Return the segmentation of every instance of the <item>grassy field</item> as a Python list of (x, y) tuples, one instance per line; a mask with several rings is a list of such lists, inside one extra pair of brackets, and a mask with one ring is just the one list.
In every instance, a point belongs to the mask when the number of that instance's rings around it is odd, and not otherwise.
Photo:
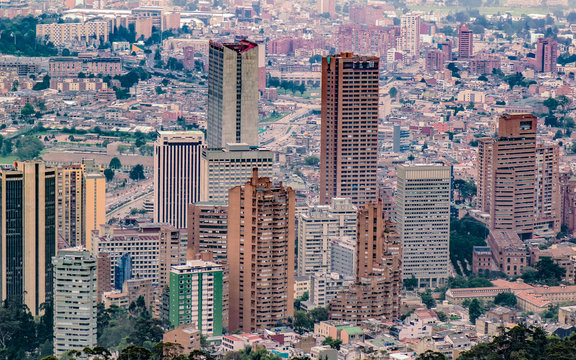
[(278, 120), (286, 116), (288, 114), (286, 113), (276, 113), (276, 114), (265, 119), (263, 119), (259, 122), (262, 123), (273, 122)]
[(18, 160), (18, 158), (14, 155), (10, 155), (5, 157), (0, 157), (0, 164), (13, 164), (13, 162)]
[[(477, 8), (481, 14), (486, 15), (502, 14), (509, 13), (513, 16), (520, 16), (524, 14), (546, 14), (550, 12), (550, 9), (546, 8), (536, 8), (514, 7), (480, 7), (482, 8)], [(429, 13), (431, 11), (435, 14), (445, 14), (454, 13), (467, 10), (466, 8), (457, 6), (441, 6), (443, 7), (428, 5), (408, 5), (409, 10)]]

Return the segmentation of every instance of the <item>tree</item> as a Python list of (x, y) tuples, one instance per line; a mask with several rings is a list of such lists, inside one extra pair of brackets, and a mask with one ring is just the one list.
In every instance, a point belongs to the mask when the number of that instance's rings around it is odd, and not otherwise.
[(340, 350), (340, 346), (342, 345), (342, 340), (338, 339), (333, 339), (332, 337), (328, 336), (323, 340), (322, 345), (327, 345), (334, 349), (339, 350)]
[(27, 136), (17, 140), (16, 145), (17, 150), (16, 151), (16, 155), (20, 160), (24, 161), (33, 159), (39, 156), (41, 152), (44, 148), (44, 145), (42, 141), (36, 137), (32, 136)]
[(482, 304), (478, 299), (474, 298), (470, 303), (469, 308), (469, 313), (470, 323), (475, 324), (477, 318), (481, 316), (484, 312), (484, 309)]
[(517, 302), (517, 298), (516, 297), (513, 293), (509, 292), (504, 292), (500, 293), (495, 297), (494, 302), (497, 305), (499, 305), (507, 307), (512, 307), (516, 306)]
[(553, 112), (557, 109), (560, 104), (558, 100), (554, 98), (551, 97), (543, 101), (543, 105), (548, 108), (549, 113), (551, 116)]
[(78, 74), (78, 78), (86, 78), (86, 74), (83, 72), (79, 72)]
[(412, 274), (411, 278), (405, 279), (404, 278), (403, 285), (407, 290), (411, 290), (415, 289), (418, 285), (418, 279)]
[(389, 91), (389, 96), (392, 98), (396, 98), (396, 97), (398, 93), (398, 91), (396, 87), (391, 87)]
[(436, 352), (429, 350), (425, 352), (416, 357), (416, 360), (446, 360), (446, 359), (445, 355), (439, 352)]
[(461, 198), (466, 202), (471, 203), (473, 197), (476, 196), (477, 191), (477, 187), (472, 179), (467, 181), (462, 179), (458, 179), (454, 181), (454, 189), (457, 190)]
[(115, 175), (115, 171), (110, 168), (108, 168), (104, 170), (104, 175), (106, 179), (107, 183), (108, 182), (112, 181)]
[(419, 294), (421, 298), (423, 304), (429, 309), (436, 307), (436, 302), (432, 295), (432, 293), (430, 289), (428, 289), (424, 292), (422, 292)]
[(111, 169), (120, 169), (122, 166), (121, 162), (118, 157), (115, 157), (110, 160), (109, 167)]
[(136, 165), (130, 170), (130, 179), (131, 179), (136, 181), (143, 180), (146, 178), (144, 173), (143, 166), (140, 164)]
[(526, 283), (546, 285), (550, 286), (554, 286), (559, 285), (566, 273), (566, 269), (562, 268), (558, 264), (554, 263), (552, 259), (548, 257), (542, 257), (536, 265), (535, 269), (530, 268), (526, 268), (521, 277)]
[(35, 110), (32, 104), (28, 103), (27, 103), (22, 107), (21, 111), (21, 115), (24, 117), (28, 117), (34, 114), (35, 112)]
[(147, 348), (139, 347), (134, 345), (130, 345), (122, 350), (119, 355), (118, 360), (151, 360), (152, 353)]
[(305, 160), (306, 165), (314, 166), (318, 166), (320, 162), (320, 160), (318, 157), (314, 156), (308, 156)]

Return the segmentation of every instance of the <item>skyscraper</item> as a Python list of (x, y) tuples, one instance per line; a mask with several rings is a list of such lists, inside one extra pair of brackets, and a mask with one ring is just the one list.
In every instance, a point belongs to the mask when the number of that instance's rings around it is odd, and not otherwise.
[(230, 190), (229, 199), (228, 238), (228, 259), (230, 267), (230, 306), (229, 331), (241, 330), (250, 332), (258, 329), (275, 326), (279, 321), (285, 321), (293, 315), (295, 228), (295, 193), (291, 188), (273, 184), (268, 178), (259, 177), (255, 168), (251, 180), (242, 186), (238, 186)]
[(444, 285), (448, 277), (449, 254), (450, 216), (451, 182), (452, 176), (450, 167), (439, 165), (399, 165), (397, 169), (397, 213), (396, 218), (402, 243), (402, 268), (404, 279), (414, 276), (418, 281), (418, 287), (438, 287)]
[(54, 269), (54, 355), (60, 356), (69, 350), (75, 350), (82, 351), (85, 347), (93, 348), (97, 343), (97, 304), (96, 261), (91, 255), (89, 251), (82, 248), (70, 248), (59, 251), (53, 261)]
[(351, 237), (355, 239), (357, 215), (356, 214), (356, 207), (352, 204), (350, 199), (340, 198), (334, 198), (329, 206), (328, 205), (314, 206), (310, 207), (298, 217), (298, 231), (297, 235), (298, 241), (297, 275), (300, 276), (312, 275), (318, 272), (327, 272), (334, 271), (331, 267), (331, 251), (333, 242), (340, 242), (344, 236)]
[(554, 236), (559, 230), (561, 216), (559, 206), (558, 147), (551, 145), (541, 145), (536, 143), (537, 119), (533, 114), (504, 114), (499, 120), (497, 137), (479, 139), (477, 184), (478, 188), (477, 199), (478, 209), (490, 215), (489, 228), (497, 230), (516, 230), (522, 239), (530, 238), (534, 233), (536, 223), (539, 236)]
[(404, 14), (401, 18), (401, 28), (400, 47), (402, 51), (413, 57), (420, 55), (420, 15), (412, 14)]
[(395, 229), (395, 224), (385, 221), (381, 201), (360, 207), (358, 214), (356, 257), (356, 274), (355, 283), (345, 290), (340, 292), (331, 302), (329, 309), (330, 319), (357, 323), (372, 319), (397, 319), (400, 309), (400, 295), (402, 287), (401, 265), (402, 249), (399, 235)]
[(336, 13), (336, 0), (317, 0), (318, 14), (323, 14), (327, 13), (331, 16), (334, 16)]
[(539, 38), (536, 45), (536, 72), (554, 73), (558, 72), (557, 71), (558, 47), (557, 41), (550, 38)]
[(58, 167), (57, 188), (57, 199), (58, 205), (57, 228), (59, 239), (64, 240), (70, 247), (81, 246), (91, 249), (90, 240), (90, 232), (105, 222), (105, 177), (94, 165), (94, 160), (83, 160), (81, 164), (66, 165)]
[(258, 117), (259, 53), (257, 44), (246, 40), (242, 40), (236, 43), (226, 43), (222, 44), (211, 41), (209, 47), (208, 101), (207, 122), (207, 146), (211, 149), (218, 149), (225, 148), (227, 143), (243, 143), (253, 146), (258, 146)]
[(56, 169), (47, 167), (40, 161), (17, 162), (16, 168), (5, 168), (0, 171), (0, 191), (1, 218), (0, 225), (2, 241), (2, 249), (0, 261), (0, 272), (2, 279), (0, 290), (0, 299), (27, 305), (33, 315), (37, 315), (40, 311), (41, 304), (52, 299), (53, 289), (53, 282), (52, 259), (56, 252)]
[(466, 24), (461, 24), (459, 28), (458, 51), (458, 59), (465, 59), (473, 57), (473, 34), (472, 30), (470, 30)]
[(170, 271), (169, 320), (172, 327), (194, 323), (204, 336), (221, 336), (223, 331), (223, 271), (221, 266), (215, 263), (201, 260), (190, 260), (184, 265), (173, 266)]
[(324, 57), (322, 61), (321, 149), (320, 203), (325, 204), (335, 197), (348, 197), (357, 205), (377, 200), (378, 137), (379, 57), (356, 56), (351, 53), (342, 53), (338, 55)]
[(430, 50), (426, 52), (425, 65), (427, 71), (429, 72), (441, 70), (444, 68), (445, 56), (444, 52), (440, 50), (434, 49), (435, 50)]
[(204, 136), (202, 132), (196, 131), (171, 131), (167, 132), (159, 132), (158, 138), (155, 143), (154, 158), (154, 221), (158, 223), (167, 223), (180, 229), (187, 227), (187, 219), (188, 205), (200, 201), (203, 175), (201, 164), (201, 155), (204, 143)]

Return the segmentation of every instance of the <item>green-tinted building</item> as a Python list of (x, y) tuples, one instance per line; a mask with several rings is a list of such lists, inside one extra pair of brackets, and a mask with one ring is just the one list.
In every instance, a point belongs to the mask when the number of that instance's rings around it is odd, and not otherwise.
[(195, 324), (202, 334), (209, 337), (222, 335), (223, 328), (222, 324), (223, 314), (223, 270), (221, 266), (215, 263), (201, 260), (191, 260), (185, 265), (173, 266), (170, 272), (169, 291), (169, 320), (172, 327), (177, 327), (184, 324)]

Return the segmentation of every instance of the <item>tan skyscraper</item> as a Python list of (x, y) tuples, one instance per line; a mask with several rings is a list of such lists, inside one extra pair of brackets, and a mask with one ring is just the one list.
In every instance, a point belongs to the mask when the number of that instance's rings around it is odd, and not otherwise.
[(154, 221), (158, 223), (167, 223), (179, 229), (187, 228), (188, 212), (188, 205), (201, 200), (202, 176), (201, 156), (204, 145), (204, 133), (197, 131), (161, 131), (155, 143), (154, 160)]
[(358, 212), (357, 244), (356, 251), (356, 265), (357, 271), (355, 283), (348, 289), (339, 293), (330, 305), (330, 319), (357, 323), (371, 319), (397, 319), (400, 309), (400, 295), (402, 287), (401, 264), (402, 251), (399, 234), (395, 230), (395, 224), (384, 220), (384, 215), (381, 201), (361, 207)]
[(227, 143), (243, 143), (253, 146), (258, 146), (258, 121), (259, 53), (257, 44), (246, 40), (242, 40), (236, 43), (226, 43), (222, 44), (211, 41), (209, 47), (208, 105), (207, 116), (207, 146), (211, 149), (225, 148)]
[(295, 229), (295, 193), (291, 188), (273, 184), (270, 179), (259, 177), (255, 168), (252, 179), (244, 185), (230, 189), (229, 200), (228, 233), (228, 259), (230, 267), (230, 300), (229, 331), (241, 330), (249, 332), (268, 327), (273, 327), (280, 321), (284, 321), (293, 316)]
[(420, 52), (420, 15), (412, 14), (406, 14), (401, 17), (401, 28), (400, 47), (402, 51), (413, 57), (419, 56)]
[(324, 57), (322, 61), (322, 99), (321, 122), (321, 157), (320, 202), (326, 205), (333, 197), (350, 197), (356, 206), (377, 200), (378, 128), (379, 57), (356, 56), (351, 53), (342, 53), (338, 55)]
[(34, 316), (40, 312), (40, 305), (52, 298), (53, 290), (53, 275), (52, 258), (56, 252), (56, 169), (47, 167), (41, 162), (37, 161), (19, 162), (14, 169), (4, 169), (0, 170), (1, 194), (1, 248), (0, 269), (1, 279), (0, 296), (1, 300), (8, 300), (27, 305)]
[(516, 230), (522, 239), (530, 238), (536, 232), (542, 236), (553, 236), (560, 231), (560, 209), (558, 165), (558, 147), (551, 145), (536, 144), (537, 118), (531, 114), (504, 114), (499, 120), (498, 133), (496, 138), (484, 138), (479, 140), (477, 185), (478, 189), (478, 208), (490, 215), (489, 228), (499, 230)]
[(72, 247), (83, 246), (90, 249), (91, 231), (96, 229), (105, 222), (105, 178), (95, 166), (93, 160), (84, 160), (82, 164), (66, 165), (58, 168), (57, 189), (57, 201), (58, 205), (57, 230), (59, 238)]

